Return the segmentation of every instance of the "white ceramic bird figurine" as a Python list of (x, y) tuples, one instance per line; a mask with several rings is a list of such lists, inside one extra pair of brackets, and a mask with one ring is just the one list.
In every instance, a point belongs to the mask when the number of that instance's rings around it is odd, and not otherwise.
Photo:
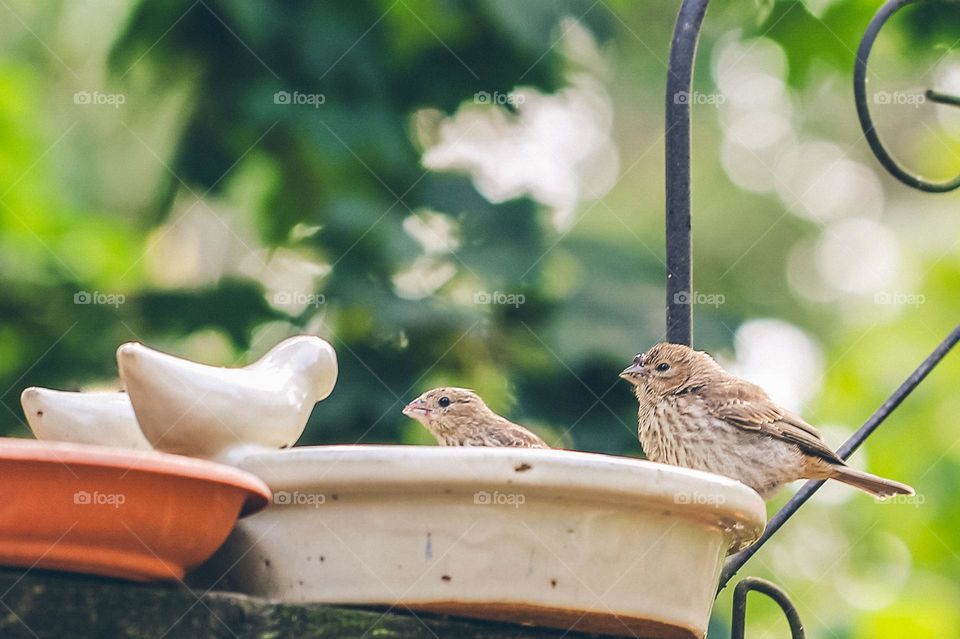
[(21, 396), (21, 403), (29, 425), (37, 439), (97, 445), (138, 450), (150, 450), (151, 446), (139, 428), (129, 397), (124, 392), (69, 392), (36, 387), (25, 389)]
[(139, 343), (126, 343), (117, 350), (118, 365), (142, 431), (154, 448), (161, 451), (219, 460), (234, 463), (249, 450), (287, 448), (300, 437), (315, 403), (327, 397), (335, 385), (338, 369), (335, 351), (330, 344), (316, 336), (297, 336), (281, 342), (256, 362), (242, 368), (223, 368), (204, 365), (153, 350)]

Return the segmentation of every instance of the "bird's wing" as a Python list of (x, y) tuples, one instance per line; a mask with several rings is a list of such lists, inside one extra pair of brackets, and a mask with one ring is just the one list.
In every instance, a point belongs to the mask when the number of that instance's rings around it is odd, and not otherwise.
[(705, 402), (707, 408), (711, 415), (747, 430), (757, 431), (795, 445), (805, 452), (819, 457), (831, 463), (843, 464), (843, 462), (826, 443), (819, 431), (799, 417), (781, 408), (758, 386), (737, 378), (734, 382), (714, 384), (710, 390), (698, 388), (698, 393)]
[(499, 446), (510, 447), (521, 447), (548, 448), (547, 444), (535, 434), (520, 426), (504, 420), (505, 422), (502, 426), (491, 430), (489, 435)]
[(820, 433), (812, 426), (799, 417), (785, 411), (784, 417), (776, 422), (766, 425), (762, 430), (784, 440), (795, 444), (805, 452), (819, 457), (833, 464), (845, 465), (844, 463), (827, 444)]
[(762, 425), (776, 422), (784, 417), (784, 411), (766, 395), (760, 387), (746, 381), (734, 378), (732, 382), (719, 382), (697, 388), (695, 393), (703, 399), (710, 414), (749, 430), (762, 430)]

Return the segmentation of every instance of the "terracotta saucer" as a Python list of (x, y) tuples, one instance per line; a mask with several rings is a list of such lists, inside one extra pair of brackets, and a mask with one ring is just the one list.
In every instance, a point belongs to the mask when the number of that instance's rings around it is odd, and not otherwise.
[(0, 560), (0, 565), (70, 571), (137, 580), (182, 579), (186, 570), (203, 562), (225, 541), (237, 518), (263, 509), (272, 496), (265, 482), (244, 471), (211, 462), (151, 451), (132, 451), (96, 446), (0, 437)]

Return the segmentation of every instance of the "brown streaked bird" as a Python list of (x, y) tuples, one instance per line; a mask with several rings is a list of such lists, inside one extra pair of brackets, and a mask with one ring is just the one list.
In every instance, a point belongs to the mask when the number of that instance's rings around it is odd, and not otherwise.
[(464, 388), (445, 387), (427, 391), (406, 406), (402, 412), (409, 417), (420, 422), (433, 434), (441, 446), (512, 447), (537, 448), (550, 448), (543, 440), (528, 430), (494, 413), (475, 392)]
[(660, 343), (638, 356), (619, 376), (632, 383), (639, 405), (638, 432), (641, 445), (650, 460), (719, 474), (738, 480), (754, 489), (765, 498), (769, 498), (786, 483), (799, 479), (834, 479), (865, 491), (880, 499), (899, 494), (914, 495), (910, 486), (848, 467), (829, 447), (817, 429), (773, 402), (762, 388), (725, 371), (707, 353), (676, 344)]

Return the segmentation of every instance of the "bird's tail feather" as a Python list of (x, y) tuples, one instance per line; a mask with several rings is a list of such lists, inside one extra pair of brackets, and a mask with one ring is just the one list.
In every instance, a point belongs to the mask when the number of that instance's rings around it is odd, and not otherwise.
[(895, 495), (915, 495), (914, 489), (908, 485), (851, 468), (847, 466), (834, 466), (831, 478), (869, 493), (880, 500)]

